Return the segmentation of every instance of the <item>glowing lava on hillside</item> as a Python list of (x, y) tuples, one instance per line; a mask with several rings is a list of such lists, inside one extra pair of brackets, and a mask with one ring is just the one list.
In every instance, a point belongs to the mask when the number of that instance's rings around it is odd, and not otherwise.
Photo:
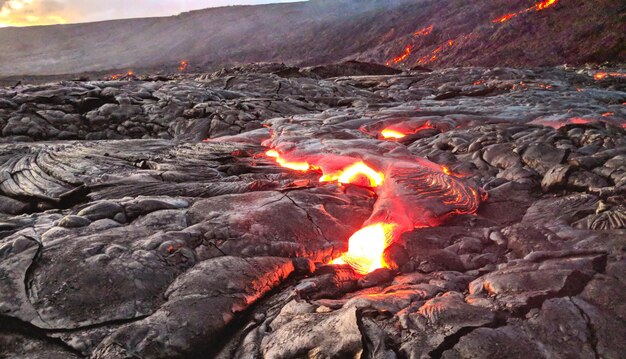
[[(408, 44), (405, 48), (403, 53), (399, 55), (391, 60), (386, 62), (387, 65), (389, 65), (393, 62), (395, 64), (401, 63), (407, 59), (411, 55), (413, 48), (413, 44)], [(433, 30), (433, 25), (429, 26), (421, 29), (414, 32), (412, 37), (417, 38), (427, 36), (431, 34)]]
[(436, 60), (441, 53), (445, 50), (454, 46), (454, 40), (447, 40), (447, 41), (437, 47), (432, 51), (430, 55), (425, 56), (421, 57), (418, 61), (418, 63), (422, 65), (427, 64)]
[(557, 4), (558, 0), (545, 0), (530, 7), (515, 13), (509, 13), (497, 18), (491, 21), (493, 23), (502, 23), (506, 22), (515, 17), (531, 11), (541, 11), (551, 7)]
[(405, 60), (410, 55), (412, 50), (412, 46), (411, 45), (407, 45), (405, 49), (404, 53), (397, 57), (393, 59), (393, 63), (399, 63)]
[[(377, 197), (371, 216), (364, 224), (363, 228), (353, 234), (348, 241), (348, 250), (331, 264), (349, 264), (357, 273), (366, 274), (379, 268), (388, 267), (384, 260), (384, 251), (404, 233), (419, 228), (438, 226), (450, 215), (475, 213), (481, 201), (486, 199), (484, 192), (451, 173), (447, 167), (438, 165), (422, 158), (405, 155), (400, 156), (380, 154), (378, 144), (359, 142), (355, 144), (363, 147), (350, 150), (333, 147), (332, 142), (322, 144), (313, 140), (302, 144), (303, 148), (299, 148), (289, 141), (285, 142), (291, 150), (282, 154), (279, 149), (270, 149), (265, 154), (281, 166), (295, 171), (320, 173), (319, 182), (324, 183), (332, 182), (343, 185), (353, 185), (372, 189)], [(270, 139), (266, 144), (276, 144), (275, 139)], [(428, 128), (429, 124), (422, 126)]]
[(387, 127), (380, 132), (380, 137), (383, 139), (401, 139), (406, 137), (406, 136), (415, 134), (425, 130), (434, 128), (430, 123), (426, 123), (417, 127), (411, 126), (412, 125), (411, 121), (406, 123), (399, 123), (391, 125)]

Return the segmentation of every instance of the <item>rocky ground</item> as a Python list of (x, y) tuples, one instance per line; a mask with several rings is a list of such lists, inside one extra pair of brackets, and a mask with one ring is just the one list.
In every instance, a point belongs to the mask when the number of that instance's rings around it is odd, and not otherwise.
[[(117, 81), (64, 82), (0, 89), (0, 272), (0, 357), (53, 358), (166, 358), (174, 357), (261, 358), (336, 357), (409, 358), (622, 358), (626, 352), (626, 82), (619, 69), (547, 68), (543, 69), (465, 68), (395, 74), (382, 67), (350, 64), (302, 70), (278, 65), (249, 65), (212, 74), (130, 78)], [(442, 225), (406, 232), (385, 251), (388, 267), (363, 276), (344, 266), (326, 264), (347, 250), (347, 239), (370, 217), (377, 199), (372, 188), (318, 182), (319, 173), (285, 170), (265, 155), (261, 143), (272, 135), (285, 138), (295, 150), (316, 142), (325, 151), (376, 152), (384, 158), (416, 156), (446, 167), (457, 180), (480, 189), (488, 195), (475, 214), (451, 214)], [(393, 142), (379, 138), (383, 127), (418, 125), (429, 128)]]

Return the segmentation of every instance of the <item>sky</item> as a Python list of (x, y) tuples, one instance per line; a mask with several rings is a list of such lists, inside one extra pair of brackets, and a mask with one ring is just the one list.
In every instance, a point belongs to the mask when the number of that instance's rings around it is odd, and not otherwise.
[(299, 1), (296, 0), (154, 0), (0, 0), (0, 27), (13, 26), (25, 26), (88, 22), (113, 19), (175, 15), (190, 10), (229, 5), (274, 3)]

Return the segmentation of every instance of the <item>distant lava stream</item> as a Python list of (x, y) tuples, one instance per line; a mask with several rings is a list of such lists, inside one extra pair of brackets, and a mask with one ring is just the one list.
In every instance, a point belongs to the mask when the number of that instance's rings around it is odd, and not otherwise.
[[(341, 141), (303, 140), (300, 144), (282, 140), (278, 137), (266, 141), (265, 145), (273, 148), (265, 152), (267, 156), (274, 159), (280, 166), (293, 170), (305, 172), (315, 171), (320, 173), (319, 182), (335, 182), (341, 184), (349, 184), (371, 188), (376, 192), (377, 199), (370, 217), (364, 224), (363, 228), (352, 235), (348, 242), (348, 251), (339, 258), (334, 260), (331, 264), (348, 264), (361, 274), (367, 274), (376, 269), (389, 266), (384, 261), (384, 251), (404, 233), (419, 228), (438, 226), (450, 215), (475, 213), (486, 195), (482, 190), (471, 185), (461, 178), (452, 175), (448, 169), (424, 159), (403, 153), (398, 155), (389, 150), (394, 146), (399, 149), (400, 144), (369, 140)], [(355, 148), (345, 148), (352, 143)], [(283, 152), (282, 148), (291, 148)]]
[[(558, 2), (558, 0), (544, 0), (528, 8), (515, 12), (505, 14), (490, 21), (495, 24), (499, 24), (504, 23), (520, 15), (530, 12), (538, 12), (555, 6)], [(441, 43), (435, 48), (433, 50), (418, 58), (417, 63), (420, 65), (426, 65), (435, 61), (447, 50), (451, 48), (455, 45), (455, 40), (449, 39), (446, 41)], [(411, 55), (415, 54), (418, 50), (414, 44), (410, 43), (405, 46), (403, 53), (386, 62), (387, 65), (398, 64), (405, 62)], [(429, 35), (433, 32), (433, 25), (431, 25), (413, 33), (413, 43), (419, 38)], [(467, 35), (467, 34), (460, 36), (460, 38)]]

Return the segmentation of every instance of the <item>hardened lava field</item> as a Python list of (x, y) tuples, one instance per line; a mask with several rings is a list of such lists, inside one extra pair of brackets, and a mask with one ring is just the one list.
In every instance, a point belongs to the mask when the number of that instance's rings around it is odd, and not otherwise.
[[(621, 358), (626, 351), (626, 131), (626, 81), (624, 68), (456, 68), (396, 73), (382, 66), (355, 62), (310, 70), (271, 64), (244, 66), (210, 74), (193, 74), (182, 61), (183, 72), (172, 76), (124, 75), (116, 80), (72, 81), (0, 88), (0, 357), (51, 358), (292, 358), (297, 357), (448, 358)], [(531, 11), (517, 17), (541, 15)]]

